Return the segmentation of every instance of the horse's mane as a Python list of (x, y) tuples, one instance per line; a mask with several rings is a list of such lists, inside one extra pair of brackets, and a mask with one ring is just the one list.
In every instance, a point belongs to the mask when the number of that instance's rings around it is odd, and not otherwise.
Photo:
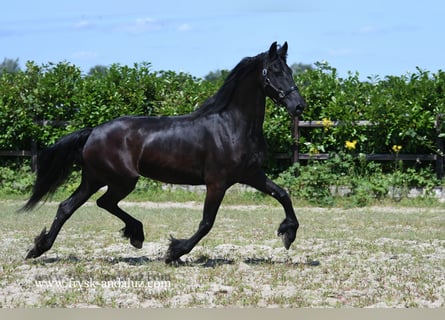
[(256, 68), (260, 62), (263, 64), (266, 53), (261, 53), (256, 56), (252, 57), (247, 57), (241, 60), (233, 69), (229, 74), (223, 84), (217, 92), (216, 94), (206, 100), (197, 110), (193, 112), (193, 115), (199, 116), (210, 113), (216, 113), (222, 110), (227, 106), (230, 101), (234, 91), (237, 86), (239, 81), (247, 74), (248, 74)]

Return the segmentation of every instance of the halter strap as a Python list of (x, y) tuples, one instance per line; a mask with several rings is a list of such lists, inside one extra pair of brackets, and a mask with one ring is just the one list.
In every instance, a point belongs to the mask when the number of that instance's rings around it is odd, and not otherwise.
[(298, 90), (296, 86), (292, 86), (288, 89), (287, 90), (283, 90), (278, 88), (274, 85), (271, 82), (268, 76), (267, 77), (268, 72), (267, 68), (263, 68), (262, 74), (264, 79), (264, 87), (270, 87), (277, 93), (279, 101), (275, 98), (271, 99), (275, 101), (273, 102), (279, 103), (288, 95), (292, 92)]

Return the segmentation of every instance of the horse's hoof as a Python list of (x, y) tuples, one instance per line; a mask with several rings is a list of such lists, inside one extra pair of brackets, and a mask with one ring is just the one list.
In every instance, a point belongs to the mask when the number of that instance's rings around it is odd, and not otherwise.
[(166, 258), (165, 261), (166, 264), (176, 267), (185, 265), (186, 263), (179, 258), (178, 258), (174, 260), (172, 260), (168, 258)]
[(143, 241), (135, 239), (130, 239), (131, 246), (132, 244), (135, 248), (140, 249), (141, 249), (143, 245)]
[(30, 259), (38, 257), (38, 256), (35, 251), (34, 249), (31, 249), (26, 256), (25, 259)]
[(292, 242), (291, 242), (287, 233), (282, 233), (284, 234), (280, 234), (280, 236), (282, 240), (283, 244), (287, 251), (290, 247)]

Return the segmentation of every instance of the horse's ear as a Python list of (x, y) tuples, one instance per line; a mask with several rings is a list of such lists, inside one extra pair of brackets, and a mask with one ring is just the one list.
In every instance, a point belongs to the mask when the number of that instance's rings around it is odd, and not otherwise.
[(282, 47), (278, 50), (278, 54), (283, 58), (286, 59), (287, 57), (288, 46), (287, 42), (285, 42)]
[(277, 42), (274, 42), (270, 47), (268, 54), (269, 58), (269, 60), (274, 60), (277, 56)]

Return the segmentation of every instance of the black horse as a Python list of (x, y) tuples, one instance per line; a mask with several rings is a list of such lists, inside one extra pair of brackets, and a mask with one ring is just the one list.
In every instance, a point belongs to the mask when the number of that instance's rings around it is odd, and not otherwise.
[(193, 248), (212, 228), (218, 209), (227, 189), (236, 183), (246, 184), (272, 196), (282, 204), (286, 217), (277, 230), (287, 250), (294, 241), (299, 224), (294, 212), (290, 198), (284, 190), (268, 179), (261, 168), (265, 158), (266, 144), (263, 134), (263, 124), (265, 113), (265, 97), (269, 97), (278, 104), (285, 106), (291, 115), (296, 116), (302, 113), (305, 104), (294, 83), (291, 70), (286, 63), (288, 44), (278, 47), (275, 41), (268, 51), (253, 57), (243, 59), (231, 72), (218, 92), (193, 113), (172, 117), (127, 116), (118, 118), (93, 128), (86, 128), (67, 135), (40, 153), (37, 162), (37, 176), (32, 195), (22, 209), (32, 210), (40, 200), (51, 194), (66, 180), (75, 164), (81, 167), (82, 172), (80, 185), (70, 197), (60, 203), (54, 220), (49, 231), (44, 230), (36, 237), (34, 246), (28, 253), (26, 258), (36, 258), (51, 248), (62, 226), (80, 206), (102, 187), (107, 186), (107, 190), (97, 201), (97, 205), (124, 221), (123, 236), (128, 238), (134, 247), (141, 248), (144, 240), (143, 224), (121, 209), (117, 204), (133, 191), (140, 175), (168, 183), (196, 185), (206, 185), (206, 194), (202, 220), (196, 233), (188, 239), (176, 239), (172, 237), (165, 259), (167, 263), (178, 260), (181, 256), (190, 252)]

